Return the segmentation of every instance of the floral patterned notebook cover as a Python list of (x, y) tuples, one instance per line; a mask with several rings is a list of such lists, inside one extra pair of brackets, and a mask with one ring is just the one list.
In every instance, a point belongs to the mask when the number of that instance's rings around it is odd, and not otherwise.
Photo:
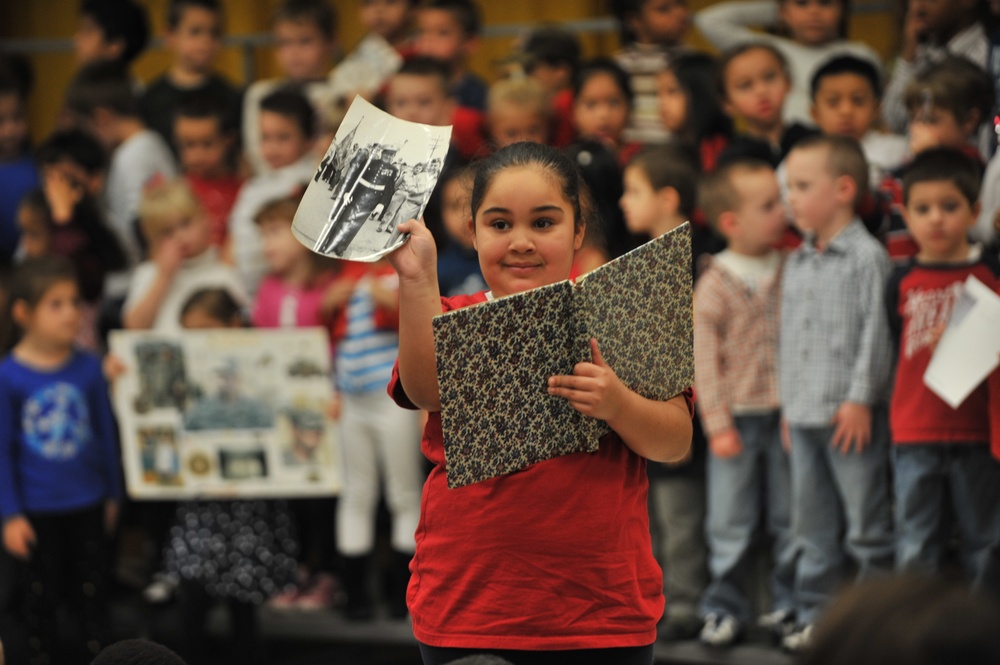
[(451, 489), (518, 471), (534, 463), (571, 453), (597, 451), (600, 437), (610, 431), (606, 423), (578, 414), (565, 399), (547, 394), (547, 378), (557, 374), (571, 374), (575, 363), (590, 360), (589, 338), (596, 338), (605, 359), (624, 383), (641, 395), (664, 401), (688, 388), (693, 383), (691, 245), (688, 223), (571, 282), (565, 281), (442, 314), (433, 320), (448, 484)]

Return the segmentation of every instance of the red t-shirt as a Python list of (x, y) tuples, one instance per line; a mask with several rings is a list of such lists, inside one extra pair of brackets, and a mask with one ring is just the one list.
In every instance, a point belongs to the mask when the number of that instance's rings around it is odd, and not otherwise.
[[(440, 413), (432, 412), (425, 427), (421, 451), (434, 465), (424, 487), (407, 598), (416, 639), (431, 646), (480, 649), (557, 650), (632, 647), (652, 644), (664, 605), (661, 570), (652, 554), (648, 520), (646, 463), (613, 433), (602, 438), (597, 453), (576, 453), (538, 463), (519, 472), (456, 489), (447, 489)], [(441, 299), (444, 312), (484, 301), (485, 293)], [(403, 408), (414, 408), (400, 383), (397, 364), (388, 391)]]
[(188, 175), (186, 179), (194, 194), (205, 210), (210, 226), (210, 240), (213, 246), (220, 247), (225, 243), (228, 235), (228, 222), (231, 211), (243, 183), (242, 179), (234, 176), (230, 176), (214, 179), (203, 179)]
[(957, 409), (953, 409), (924, 384), (923, 377), (932, 356), (937, 333), (949, 320), (955, 303), (967, 277), (973, 275), (993, 289), (997, 288), (1000, 269), (991, 258), (962, 265), (924, 265), (912, 260), (895, 270), (888, 284), (886, 303), (890, 324), (897, 347), (897, 369), (890, 409), (890, 424), (894, 444), (985, 443), (990, 441), (990, 411), (1000, 411), (1000, 395), (990, 392), (986, 381), (977, 387)]

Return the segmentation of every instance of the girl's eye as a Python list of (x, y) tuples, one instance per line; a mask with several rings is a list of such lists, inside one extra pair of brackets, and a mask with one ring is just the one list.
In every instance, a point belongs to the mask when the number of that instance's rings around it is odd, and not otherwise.
[(540, 218), (535, 220), (534, 225), (538, 228), (547, 228), (553, 225), (553, 221), (548, 218)]
[(509, 228), (509, 224), (506, 220), (500, 219), (496, 219), (489, 223), (491, 227), (497, 230), (505, 230)]
[(929, 207), (925, 205), (918, 205), (914, 207), (917, 214), (927, 214)]

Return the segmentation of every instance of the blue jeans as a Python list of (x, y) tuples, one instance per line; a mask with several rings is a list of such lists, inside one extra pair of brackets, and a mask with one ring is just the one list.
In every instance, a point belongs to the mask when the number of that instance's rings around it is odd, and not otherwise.
[(871, 441), (863, 451), (844, 454), (831, 446), (834, 426), (816, 427), (791, 426), (792, 512), (793, 531), (800, 548), (796, 572), (796, 610), (800, 623), (814, 623), (830, 598), (846, 580), (848, 556), (857, 564), (859, 580), (893, 568), (894, 550), (890, 496), (888, 425), (884, 408), (872, 409)]
[(709, 565), (712, 579), (701, 601), (701, 613), (731, 614), (742, 623), (749, 621), (751, 610), (747, 594), (753, 572), (752, 549), (755, 534), (764, 514), (768, 530), (773, 539), (773, 566), (770, 580), (773, 609), (792, 609), (796, 551), (790, 524), (790, 473), (788, 456), (782, 447), (780, 437), (780, 413), (735, 417), (735, 426), (743, 442), (743, 452), (733, 458), (721, 458), (710, 454), (708, 465), (708, 517), (706, 532), (710, 550)]
[[(988, 445), (964, 444), (903, 444), (893, 447), (895, 471), (897, 542), (897, 566), (902, 569), (933, 572), (938, 570), (951, 535), (948, 516), (952, 514), (960, 532), (960, 554), (967, 573), (974, 586), (981, 587), (991, 547), (997, 540), (997, 525), (1000, 520), (1000, 464), (991, 455)], [(951, 500), (950, 511), (946, 503), (949, 495)]]

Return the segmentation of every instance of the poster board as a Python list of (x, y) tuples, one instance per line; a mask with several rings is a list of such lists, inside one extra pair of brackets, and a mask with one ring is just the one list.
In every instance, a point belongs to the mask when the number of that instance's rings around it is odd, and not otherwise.
[(248, 498), (330, 496), (340, 489), (336, 427), (327, 414), (332, 394), (329, 340), (322, 327), (281, 330), (209, 330), (162, 334), (149, 331), (112, 331), (109, 349), (127, 368), (114, 382), (112, 401), (118, 419), (127, 491), (133, 499), (180, 499), (202, 497)]

